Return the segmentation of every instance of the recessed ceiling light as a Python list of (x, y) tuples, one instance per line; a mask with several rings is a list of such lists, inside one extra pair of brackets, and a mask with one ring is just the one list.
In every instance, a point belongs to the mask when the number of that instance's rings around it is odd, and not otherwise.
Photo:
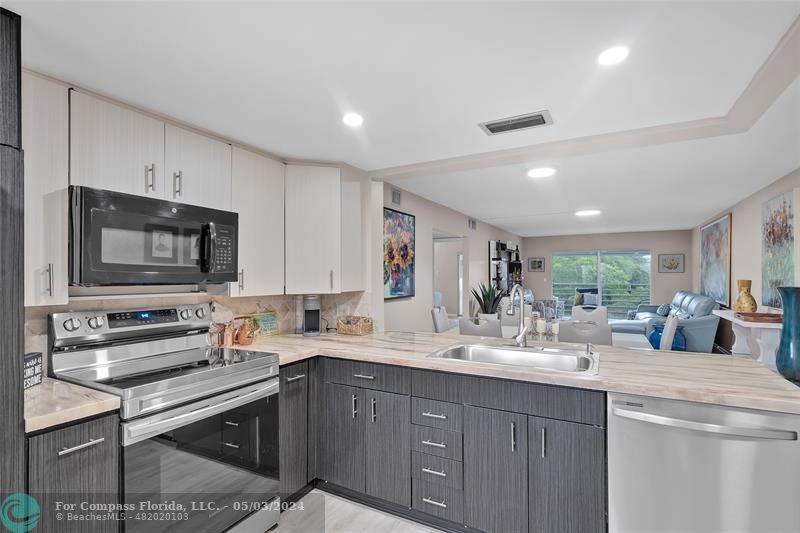
[(602, 211), (595, 209), (588, 209), (586, 210), (579, 210), (575, 212), (575, 215), (579, 217), (586, 217), (599, 215)]
[(541, 178), (553, 176), (556, 172), (555, 168), (547, 167), (541, 167), (535, 168), (528, 170), (527, 176), (533, 178)]
[(629, 48), (622, 46), (614, 46), (603, 51), (598, 57), (598, 63), (601, 65), (615, 65), (625, 60), (629, 54)]
[(356, 113), (348, 113), (343, 116), (343, 123), (351, 127), (357, 127), (363, 125), (363, 117)]

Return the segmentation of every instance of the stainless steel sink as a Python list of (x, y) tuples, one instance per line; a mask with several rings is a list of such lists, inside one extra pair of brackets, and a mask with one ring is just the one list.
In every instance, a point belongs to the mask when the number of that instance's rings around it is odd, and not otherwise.
[(591, 350), (591, 346), (587, 346), (587, 350), (570, 350), (542, 347), (532, 347), (524, 348), (496, 346), (457, 344), (429, 355), (427, 357), (436, 358), (513, 366), (532, 367), (561, 372), (592, 374), (596, 374), (598, 367), (598, 355)]

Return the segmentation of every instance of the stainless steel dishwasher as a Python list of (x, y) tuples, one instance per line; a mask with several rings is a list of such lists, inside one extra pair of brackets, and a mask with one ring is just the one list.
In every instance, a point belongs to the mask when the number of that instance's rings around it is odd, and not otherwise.
[(608, 403), (609, 533), (715, 533), (720, 532), (787, 533), (800, 531), (800, 416), (679, 401), (610, 393)]

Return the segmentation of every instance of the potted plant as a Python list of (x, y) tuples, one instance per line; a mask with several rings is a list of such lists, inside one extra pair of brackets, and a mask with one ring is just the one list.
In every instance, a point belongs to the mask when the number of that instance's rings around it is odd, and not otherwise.
[(473, 288), (472, 293), (478, 305), (478, 318), (488, 320), (498, 320), (498, 310), (501, 299), (505, 296), (505, 291), (498, 290), (493, 284), (488, 286), (481, 282), (477, 289)]

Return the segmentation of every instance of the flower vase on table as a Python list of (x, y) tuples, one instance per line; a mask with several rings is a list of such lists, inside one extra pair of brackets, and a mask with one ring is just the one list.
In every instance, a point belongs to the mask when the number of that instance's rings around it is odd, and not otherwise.
[(800, 385), (800, 287), (778, 287), (783, 309), (783, 326), (781, 332), (780, 342), (776, 354), (776, 366), (779, 373), (787, 379)]

